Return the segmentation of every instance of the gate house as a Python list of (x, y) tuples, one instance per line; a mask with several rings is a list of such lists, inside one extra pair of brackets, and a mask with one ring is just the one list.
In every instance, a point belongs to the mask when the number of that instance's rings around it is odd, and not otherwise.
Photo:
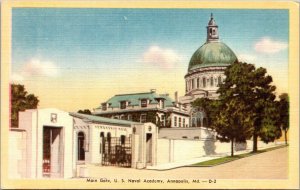
[(93, 164), (99, 166), (99, 168), (107, 166), (142, 168), (147, 166), (156, 164), (156, 154), (155, 150), (157, 138), (157, 127), (151, 123), (140, 123), (101, 117), (97, 116), (66, 112), (56, 109), (35, 109), (19, 112), (19, 129), (9, 132), (13, 135), (21, 134), (22, 138), (18, 139), (23, 143), (13, 143), (9, 146), (16, 146), (20, 153), (15, 157), (13, 152), (9, 155), (11, 162), (22, 166), (22, 172), (19, 171), (17, 167), (10, 166), (10, 172), (9, 176), (20, 178), (69, 178), (77, 176), (86, 165)]
[(41, 178), (45, 177), (62, 178), (70, 178), (73, 176), (72, 167), (72, 145), (72, 135), (73, 131), (72, 126), (73, 120), (69, 113), (61, 111), (57, 109), (34, 109), (30, 110), (27, 110), (23, 112), (19, 112), (19, 128), (23, 130), (26, 134), (26, 139), (24, 142), (26, 146), (26, 153), (25, 151), (22, 164), (24, 169), (26, 170), (25, 174), (20, 177), (27, 178)]
[(73, 137), (74, 137), (73, 144), (73, 161), (74, 159), (73, 168), (75, 172), (77, 167), (83, 166), (87, 164), (95, 164), (103, 166), (131, 167), (134, 168), (144, 168), (149, 165), (156, 165), (156, 155), (155, 148), (158, 135), (158, 131), (156, 125), (149, 123), (141, 123), (95, 116), (76, 113), (70, 113), (73, 118), (74, 126)]
[[(116, 161), (116, 154), (120, 154), (120, 151), (124, 150), (125, 148), (130, 149), (131, 147), (130, 141), (130, 137), (132, 133), (132, 127), (131, 129), (132, 122), (122, 120), (112, 119), (97, 116), (74, 113), (69, 113), (74, 119), (74, 129), (73, 133), (74, 139), (73, 144), (74, 150), (73, 158), (75, 161), (73, 166), (76, 170), (76, 165), (87, 164), (96, 164), (109, 165), (122, 166), (121, 163)], [(131, 162), (125, 166), (131, 166)], [(127, 150), (127, 154), (129, 155), (131, 151), (130, 152)], [(140, 125), (140, 123), (136, 123)]]

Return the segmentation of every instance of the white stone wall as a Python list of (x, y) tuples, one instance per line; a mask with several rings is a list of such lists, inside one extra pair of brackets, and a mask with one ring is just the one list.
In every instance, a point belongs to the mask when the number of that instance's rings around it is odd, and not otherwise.
[(210, 138), (208, 139), (215, 138), (215, 133), (210, 129), (205, 128), (201, 127), (196, 127), (198, 128), (192, 127), (188, 127), (190, 128), (161, 128), (159, 132), (159, 138), (178, 139), (186, 139), (193, 140), (205, 139)]
[(8, 156), (9, 172), (9, 178), (13, 179), (20, 178), (25, 178), (26, 176), (26, 149), (26, 131), (18, 130), (14, 129), (14, 130), (9, 131), (9, 146), (8, 148), (9, 152)]
[(157, 164), (172, 162), (171, 157), (170, 151), (174, 150), (170, 148), (171, 144), (170, 146), (171, 141), (168, 139), (158, 139), (157, 142)]
[[(231, 143), (216, 141), (212, 139), (197, 140), (179, 139), (163, 139), (159, 138), (157, 142), (157, 164), (161, 164), (180, 161), (185, 160), (211, 155), (223, 155), (231, 153)], [(258, 141), (258, 149), (269, 148), (279, 143), (275, 142), (266, 144), (261, 141)], [(253, 141), (248, 140), (244, 150), (252, 150)], [(234, 145), (234, 149), (238, 145)], [(235, 153), (240, 151), (235, 151)]]
[(37, 134), (36, 122), (37, 118), (36, 117), (36, 113), (32, 110), (26, 110), (26, 112), (19, 112), (19, 125), (18, 125), (20, 129), (24, 129), (27, 133), (26, 144), (27, 153), (26, 154), (26, 176), (23, 177), (31, 178), (35, 178), (36, 176), (36, 156), (37, 152), (36, 148)]
[(174, 159), (172, 159), (176, 162), (177, 161), (186, 160), (192, 158), (200, 157), (204, 155), (205, 155), (204, 149), (203, 148), (204, 144), (203, 141), (191, 140), (173, 140), (174, 142), (174, 151), (173, 155)]

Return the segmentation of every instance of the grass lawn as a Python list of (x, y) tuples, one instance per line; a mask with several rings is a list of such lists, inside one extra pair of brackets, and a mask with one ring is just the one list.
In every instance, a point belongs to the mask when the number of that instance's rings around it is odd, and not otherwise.
[(258, 154), (265, 152), (266, 152), (280, 148), (282, 148), (287, 146), (289, 145), (281, 145), (283, 146), (279, 146), (266, 149), (262, 150), (259, 150), (255, 153), (252, 152), (238, 155), (234, 155), (233, 157), (229, 156), (215, 159), (202, 162), (197, 163), (190, 166), (212, 166), (221, 164), (225, 163), (239, 159), (250, 156)]

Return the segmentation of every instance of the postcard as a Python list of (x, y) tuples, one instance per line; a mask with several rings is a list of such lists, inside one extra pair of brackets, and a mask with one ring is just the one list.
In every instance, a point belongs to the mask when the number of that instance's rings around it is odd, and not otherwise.
[(28, 189), (71, 189), (164, 189), (299, 189), (299, 3), (291, 1), (210, 1), (49, 1), (21, 1), (2, 1), (1, 8), (1, 188)]

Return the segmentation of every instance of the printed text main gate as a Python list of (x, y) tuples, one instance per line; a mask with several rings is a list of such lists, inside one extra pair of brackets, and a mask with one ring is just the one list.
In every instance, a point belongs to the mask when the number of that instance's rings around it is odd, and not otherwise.
[(105, 166), (114, 166), (127, 167), (131, 167), (132, 156), (131, 145), (131, 138), (129, 137), (122, 136), (120, 137), (107, 137), (103, 138), (102, 145), (102, 165)]

